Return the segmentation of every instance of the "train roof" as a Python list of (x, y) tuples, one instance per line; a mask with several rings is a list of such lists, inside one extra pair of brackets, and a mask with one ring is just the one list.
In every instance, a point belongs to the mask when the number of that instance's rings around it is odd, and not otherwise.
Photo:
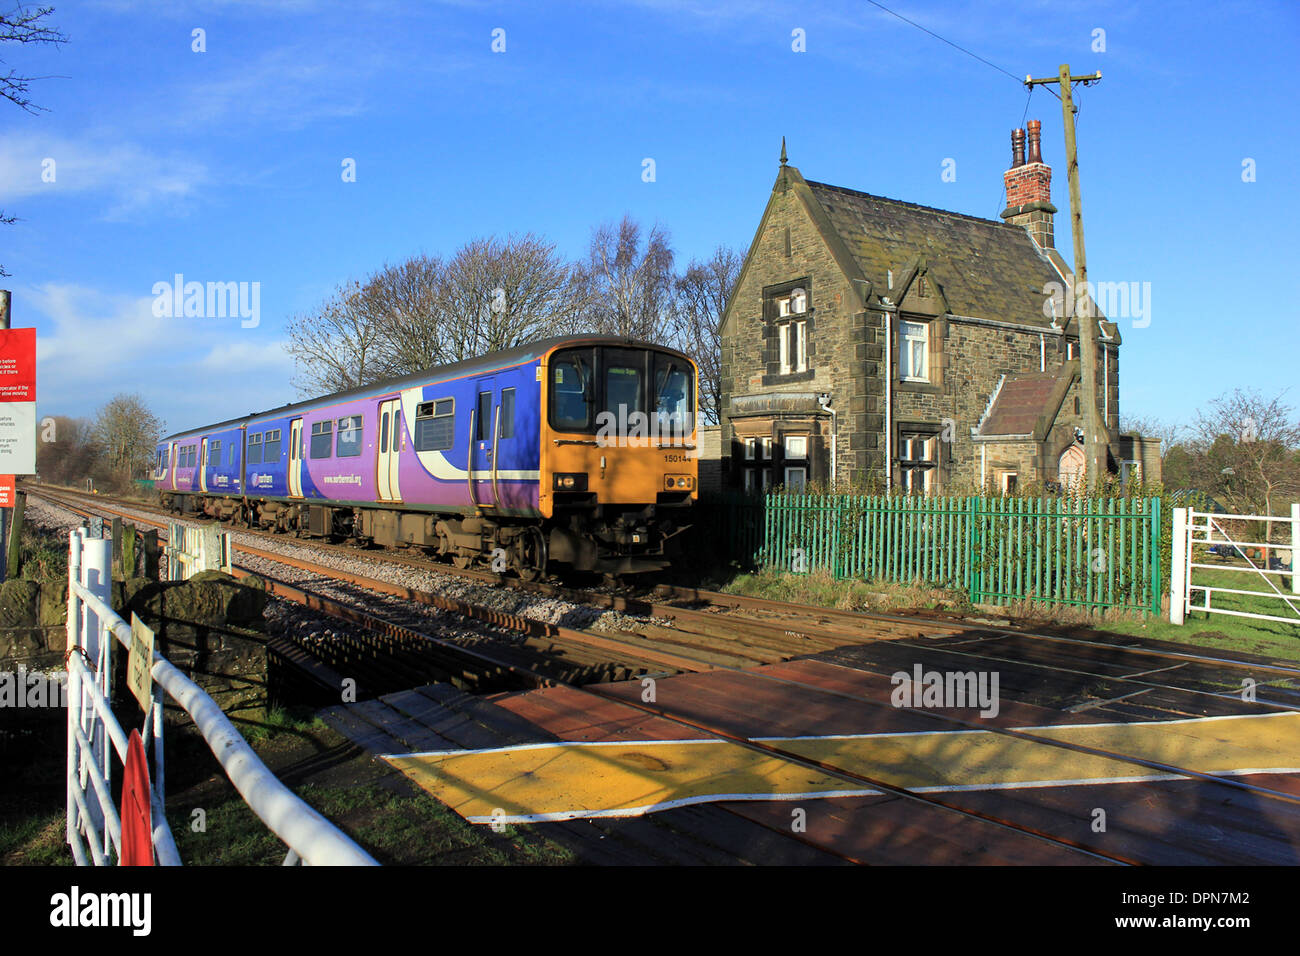
[(365, 384), (346, 390), (249, 414), (217, 423), (184, 430), (161, 438), (160, 443), (240, 425), (255, 419), (271, 416), (280, 417), (298, 410), (306, 410), (319, 403), (331, 402), (380, 393), (422, 382), (430, 378), (469, 374), (479, 369), (488, 370), (537, 358), (556, 347), (567, 344), (599, 344), (641, 347), (685, 354), (671, 347), (629, 338), (591, 334), (556, 336), (454, 363), (429, 368), (387, 379)]

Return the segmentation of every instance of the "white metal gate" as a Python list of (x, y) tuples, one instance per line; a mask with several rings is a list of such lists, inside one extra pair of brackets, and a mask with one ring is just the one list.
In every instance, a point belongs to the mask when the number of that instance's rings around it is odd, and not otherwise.
[[(1201, 512), (1181, 507), (1173, 510), (1170, 621), (1182, 625), (1188, 612), (1199, 611), (1300, 625), (1300, 578), (1295, 574), (1297, 555), (1300, 551), (1300, 504), (1292, 504), (1290, 516), (1247, 515)], [(1226, 600), (1241, 603), (1241, 596), (1278, 602), (1275, 614), (1244, 610), (1214, 604), (1216, 594), (1238, 596)], [(1270, 538), (1269, 530), (1279, 525), (1289, 529), (1290, 548), (1275, 541), (1246, 540), (1257, 537)], [(1232, 572), (1235, 587), (1211, 583), (1209, 572)], [(1263, 534), (1240, 535), (1233, 526), (1246, 522), (1250, 528), (1264, 528)], [(1192, 592), (1200, 592), (1204, 598), (1193, 605)], [(1244, 585), (1261, 585), (1253, 589)]]

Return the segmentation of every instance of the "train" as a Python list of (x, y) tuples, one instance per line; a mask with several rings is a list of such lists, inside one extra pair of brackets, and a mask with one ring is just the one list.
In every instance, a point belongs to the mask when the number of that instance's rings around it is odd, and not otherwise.
[(415, 548), (449, 558), (459, 568), (482, 564), (529, 579), (575, 571), (617, 576), (657, 571), (671, 564), (689, 527), (698, 492), (698, 369), (689, 356), (672, 348), (610, 336), (581, 335), (557, 337), (168, 436), (157, 445), (152, 475), (163, 506), (181, 515), (205, 516), (245, 527), (368, 545)]

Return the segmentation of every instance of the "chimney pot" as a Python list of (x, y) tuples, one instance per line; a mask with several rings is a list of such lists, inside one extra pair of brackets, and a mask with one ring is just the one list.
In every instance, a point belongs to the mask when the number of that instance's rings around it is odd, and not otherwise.
[(1042, 163), (1041, 146), (1041, 122), (1038, 120), (1032, 120), (1027, 123), (1028, 143), (1028, 163)]
[(1020, 128), (1012, 130), (1012, 147), (1013, 155), (1012, 168), (1017, 168), (1025, 164), (1025, 131)]

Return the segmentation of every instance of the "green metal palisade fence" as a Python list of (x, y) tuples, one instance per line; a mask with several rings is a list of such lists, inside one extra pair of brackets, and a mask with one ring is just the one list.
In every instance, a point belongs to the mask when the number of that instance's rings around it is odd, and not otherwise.
[(714, 505), (706, 533), (713, 542), (727, 542), (732, 559), (747, 567), (798, 572), (828, 570), (837, 578), (917, 582), (968, 592), (971, 603), (1001, 604), (1024, 599), (1093, 609), (1114, 608), (1161, 613), (1161, 498), (1112, 498), (922, 497), (778, 493), (761, 496), (727, 493), (704, 505)]

